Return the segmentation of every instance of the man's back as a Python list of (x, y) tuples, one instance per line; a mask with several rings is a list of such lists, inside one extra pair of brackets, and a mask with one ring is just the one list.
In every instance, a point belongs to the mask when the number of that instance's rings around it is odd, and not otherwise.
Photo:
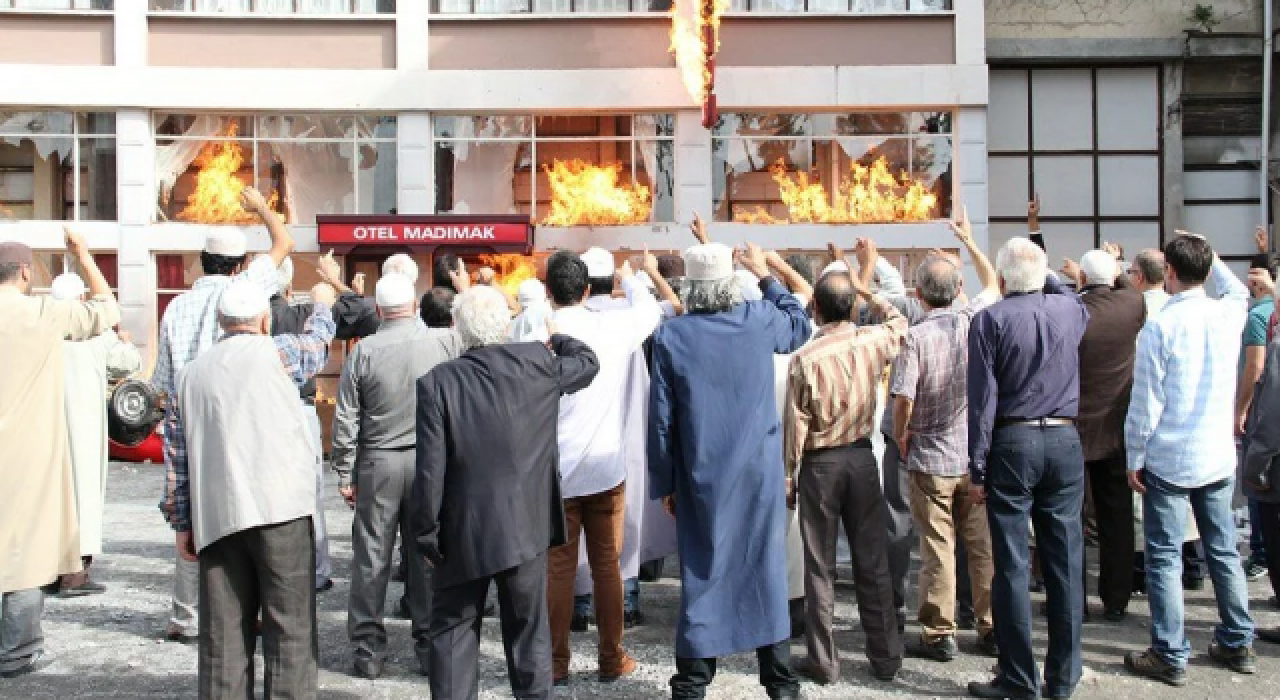
[(1226, 294), (1222, 299), (1209, 299), (1201, 287), (1174, 295), (1161, 312), (1145, 325), (1139, 337), (1132, 401), (1125, 426), (1130, 470), (1149, 469), (1164, 480), (1183, 488), (1202, 486), (1232, 475), (1236, 464), (1233, 422), (1237, 367), (1240, 340), (1247, 315), (1247, 291), (1220, 260), (1215, 260), (1212, 275)]
[[(562, 541), (565, 526), (552, 509), (560, 500), (556, 435), (559, 399), (563, 393), (579, 390), (594, 376), (594, 355), (589, 377), (584, 369), (565, 371), (563, 361), (540, 343), (516, 343), (473, 349), (437, 367), (417, 381), (418, 474), (413, 497), (418, 514), (415, 530), (428, 558), (439, 558), (434, 577), (437, 587), (446, 587), (514, 567), (546, 551), (558, 534)], [(443, 483), (432, 483), (433, 475), (443, 474)]]
[(1123, 447), (1123, 427), (1132, 386), (1136, 339), (1146, 320), (1146, 304), (1143, 296), (1129, 286), (1122, 276), (1116, 289), (1103, 285), (1086, 288), (1081, 298), (1089, 314), (1089, 321), (1079, 346), (1080, 400), (1078, 427), (1087, 462), (1116, 456)]

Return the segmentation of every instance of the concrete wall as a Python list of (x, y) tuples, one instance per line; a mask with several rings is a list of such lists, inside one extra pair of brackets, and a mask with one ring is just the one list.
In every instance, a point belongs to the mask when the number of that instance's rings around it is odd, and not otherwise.
[(987, 15), (987, 36), (989, 40), (1012, 39), (1026, 40), (1045, 39), (1099, 39), (1182, 38), (1184, 30), (1194, 27), (1188, 18), (1197, 4), (1211, 5), (1222, 24), (1214, 29), (1218, 32), (1261, 32), (1261, 2), (1257, 0), (1185, 0), (985, 0)]

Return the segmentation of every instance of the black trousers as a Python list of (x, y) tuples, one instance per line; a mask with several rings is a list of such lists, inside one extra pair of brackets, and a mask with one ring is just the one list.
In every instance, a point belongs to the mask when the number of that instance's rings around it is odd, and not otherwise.
[(482, 616), (491, 583), (496, 583), (502, 634), (510, 682), (514, 698), (544, 700), (552, 697), (552, 644), (547, 602), (547, 556), (545, 552), (534, 559), (496, 574), (453, 586), (435, 589), (432, 605), (429, 660), (431, 697), (435, 700), (473, 700), (478, 697), (478, 663)]
[(1260, 529), (1266, 554), (1266, 561), (1269, 571), (1269, 575), (1274, 594), (1280, 595), (1280, 503), (1271, 503), (1259, 501), (1255, 501), (1259, 523), (1251, 525)]
[[(1128, 483), (1126, 460), (1123, 453), (1118, 456), (1102, 460), (1086, 462), (1095, 510), (1100, 566), (1098, 594), (1107, 610), (1125, 610), (1130, 601), (1133, 588), (1134, 534), (1133, 505), (1133, 493)], [(1084, 566), (1082, 561), (1081, 570), (1083, 575)]]
[[(893, 591), (893, 599), (899, 632), (904, 630), (907, 617), (907, 602), (906, 597), (908, 588), (912, 546), (916, 539), (913, 516), (910, 509), (908, 472), (899, 452), (897, 443), (890, 435), (884, 435), (885, 449), (882, 468), (883, 495), (887, 508), (888, 556), (889, 570)], [(958, 567), (958, 574), (964, 577), (966, 588), (968, 579), (967, 568)]]
[[(799, 681), (792, 671), (790, 661), (790, 642), (785, 640), (774, 645), (757, 648), (757, 655), (760, 682), (770, 698), (778, 698), (783, 693), (793, 693), (799, 690)], [(673, 700), (699, 700), (705, 697), (706, 689), (715, 678), (717, 663), (716, 658), (696, 659), (676, 657), (676, 674), (670, 681)]]
[(285, 523), (255, 528), (226, 536), (205, 547), (199, 554), (199, 614), (198, 693), (201, 700), (239, 699), (254, 698), (254, 656), (258, 615), (261, 609), (266, 700), (288, 700), (317, 697), (318, 639), (316, 620), (314, 532), (310, 516)]

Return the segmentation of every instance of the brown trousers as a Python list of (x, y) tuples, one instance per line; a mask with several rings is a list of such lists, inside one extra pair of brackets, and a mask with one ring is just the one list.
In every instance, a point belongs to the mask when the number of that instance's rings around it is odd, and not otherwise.
[(912, 471), (910, 475), (910, 505), (920, 537), (921, 568), (919, 578), (920, 604), (918, 616), (924, 639), (931, 642), (955, 635), (956, 630), (955, 611), (956, 589), (955, 550), (957, 537), (963, 540), (966, 548), (976, 625), (979, 634), (986, 635), (992, 631), (991, 585), (994, 573), (991, 543), (985, 506), (974, 504), (969, 500), (969, 476), (952, 477), (936, 476)]
[(569, 641), (570, 626), (573, 610), (574, 587), (579, 555), (579, 537), (585, 532), (587, 554), (593, 582), (593, 600), (599, 637), (598, 660), (600, 673), (610, 675), (617, 673), (626, 656), (622, 646), (624, 623), (623, 587), (619, 561), (624, 529), (625, 483), (611, 490), (594, 495), (564, 500), (568, 539), (566, 545), (550, 549), (548, 565), (548, 606), (551, 623), (553, 672), (555, 678), (567, 677), (571, 656)]

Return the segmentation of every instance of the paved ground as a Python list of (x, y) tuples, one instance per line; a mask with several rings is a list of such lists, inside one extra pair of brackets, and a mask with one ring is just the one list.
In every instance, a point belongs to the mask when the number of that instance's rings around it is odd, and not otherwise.
[[(108, 541), (96, 577), (111, 588), (105, 595), (70, 601), (49, 600), (46, 613), (46, 635), (56, 662), (42, 673), (13, 681), (0, 681), (0, 698), (194, 698), (196, 663), (195, 649), (161, 641), (168, 607), (173, 539), (155, 509), (161, 474), (157, 468), (112, 465), (106, 526)], [(1144, 599), (1136, 599), (1124, 624), (1091, 623), (1085, 626), (1085, 675), (1076, 699), (1162, 697), (1233, 699), (1280, 698), (1280, 648), (1260, 645), (1261, 673), (1252, 677), (1239, 676), (1211, 666), (1205, 654), (1216, 609), (1210, 591), (1188, 595), (1188, 627), (1195, 650), (1188, 688), (1180, 690), (1123, 675), (1121, 654), (1146, 646), (1148, 615)], [(351, 677), (345, 625), (350, 553), (349, 512), (333, 490), (327, 507), (334, 548), (336, 589), (320, 598), (321, 652), (321, 698), (417, 698), (429, 695), (424, 679), (417, 675), (406, 621), (390, 621), (394, 649), (386, 677), (373, 683)], [(909, 659), (895, 684), (873, 682), (862, 653), (863, 641), (850, 590), (840, 590), (837, 620), (843, 663), (841, 683), (826, 687), (804, 686), (804, 698), (962, 697), (967, 681), (987, 679), (992, 660), (967, 653), (947, 666)], [(643, 587), (643, 604), (650, 623), (627, 634), (626, 645), (642, 664), (638, 675), (609, 687), (595, 683), (593, 633), (574, 635), (574, 681), (559, 697), (636, 699), (665, 697), (672, 669), (671, 638), (679, 591), (678, 581), (667, 579)], [(720, 674), (708, 697), (719, 699), (765, 697), (754, 676), (754, 657), (746, 655), (723, 660)], [(510, 698), (497, 624), (486, 623), (483, 649), (481, 698)], [(1250, 586), (1255, 605), (1270, 597), (1269, 585), (1256, 583)], [(1259, 624), (1280, 625), (1280, 612), (1256, 611)], [(970, 652), (972, 633), (962, 633), (962, 651)], [(1044, 628), (1040, 624), (1035, 633), (1043, 654)], [(393, 583), (389, 598), (400, 595), (399, 585)], [(802, 655), (804, 645), (796, 644), (792, 651)]]

